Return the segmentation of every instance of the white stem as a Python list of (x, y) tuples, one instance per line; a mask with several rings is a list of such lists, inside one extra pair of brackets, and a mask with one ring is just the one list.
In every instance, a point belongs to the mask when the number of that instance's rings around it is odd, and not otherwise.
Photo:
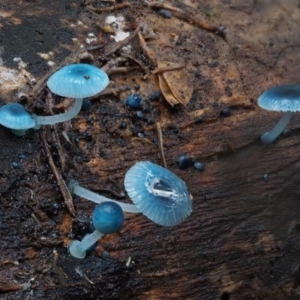
[(69, 246), (69, 251), (72, 256), (76, 258), (81, 259), (85, 258), (86, 255), (86, 251), (98, 241), (103, 235), (103, 234), (96, 230), (91, 234), (89, 234), (84, 237), (81, 242), (77, 240), (74, 240)]
[(90, 234), (88, 234), (81, 240), (80, 244), (77, 245), (77, 249), (79, 249), (83, 252), (87, 251), (87, 249), (88, 249), (96, 243), (104, 234), (103, 234), (96, 230), (94, 230), (94, 232)]
[(275, 126), (270, 132), (267, 132), (262, 135), (261, 139), (264, 144), (270, 144), (283, 132), (290, 120), (292, 115), (292, 112), (290, 111), (286, 111), (288, 112), (284, 112), (283, 116), (281, 118)]
[(122, 211), (133, 213), (140, 213), (140, 212), (135, 205), (131, 204), (127, 204), (117, 201), (110, 199), (90, 191), (87, 189), (80, 186), (80, 185), (76, 183), (69, 188), (70, 189), (72, 193), (96, 203), (101, 203), (107, 201), (109, 201), (117, 203), (124, 210)]
[(83, 98), (78, 98), (74, 100), (74, 104), (73, 105), (68, 111), (64, 113), (51, 116), (41, 116), (33, 115), (33, 118), (35, 121), (37, 129), (40, 125), (52, 125), (58, 123), (67, 121), (73, 118), (79, 113), (82, 106)]

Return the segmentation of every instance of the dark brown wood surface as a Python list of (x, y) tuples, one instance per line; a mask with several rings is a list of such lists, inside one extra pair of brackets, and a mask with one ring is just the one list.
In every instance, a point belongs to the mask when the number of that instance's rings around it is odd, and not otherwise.
[[(141, 71), (111, 75), (115, 87), (128, 85), (130, 89), (117, 95), (108, 95), (92, 101), (92, 111), (84, 112), (67, 124), (56, 126), (64, 154), (59, 154), (52, 128), (44, 129), (56, 165), (65, 181), (75, 177), (83, 186), (113, 198), (123, 185), (124, 174), (136, 161), (147, 160), (161, 164), (155, 125), (146, 125), (149, 118), (161, 123), (166, 160), (169, 169), (185, 181), (193, 197), (193, 213), (185, 222), (171, 229), (156, 225), (142, 215), (126, 215), (125, 225), (119, 234), (108, 236), (100, 241), (95, 251), (84, 260), (78, 260), (67, 255), (67, 245), (74, 234), (78, 238), (86, 233), (88, 221), (94, 207), (93, 203), (78, 197), (73, 198), (77, 215), (74, 219), (68, 212), (46, 157), (38, 131), (29, 131), (25, 137), (16, 137), (4, 128), (0, 127), (0, 196), (0, 299), (195, 299), (199, 300), (270, 299), (300, 299), (300, 189), (300, 147), (299, 114), (295, 113), (288, 127), (292, 130), (289, 137), (281, 136), (273, 145), (265, 146), (260, 143), (260, 135), (272, 127), (280, 117), (280, 113), (263, 112), (256, 104), (257, 97), (267, 88), (279, 84), (300, 82), (300, 10), (297, 1), (207, 1), (164, 1), (198, 19), (227, 28), (226, 39), (179, 18), (164, 19), (142, 1), (129, 1), (132, 5), (111, 13), (116, 15), (125, 15), (134, 28), (134, 20), (141, 17), (156, 33), (157, 39), (146, 42), (159, 60), (184, 63), (193, 80), (194, 92), (189, 105), (172, 108), (164, 101), (154, 104), (147, 100), (147, 95), (158, 87), (154, 74), (144, 81)], [(24, 70), (37, 81), (52, 68), (37, 53), (52, 53), (50, 59), (58, 64), (84, 44), (88, 33), (94, 33), (104, 48), (92, 53), (97, 58), (114, 45), (109, 36), (101, 31), (105, 17), (111, 12), (96, 14), (87, 9), (86, 5), (102, 6), (102, 1), (63, 1), (55, 3), (46, 1), (0, 1), (0, 54), (5, 68), (18, 69), (13, 57), (20, 57), (27, 65)], [(144, 120), (137, 120), (135, 113), (124, 106), (122, 100), (133, 91), (138, 83), (145, 102)], [(31, 92), (23, 80), (18, 88), (9, 88), (0, 68), (0, 98), (3, 103), (17, 101), (16, 91)], [(206, 169), (203, 173), (193, 169), (179, 170), (176, 161), (181, 154), (186, 154), (205, 163)], [(137, 37), (131, 42), (134, 55), (144, 63), (148, 60), (142, 57)], [(231, 114), (228, 118), (219, 115), (224, 107), (231, 107)], [(35, 101), (35, 105), (45, 102), (44, 92)], [(66, 160), (66, 168), (61, 169), (61, 155)], [(118, 128), (125, 121), (128, 126), (126, 130)], [(146, 133), (145, 138), (137, 138), (137, 133)], [(62, 131), (66, 132), (70, 142), (63, 137)], [(126, 197), (122, 201), (131, 201)]]

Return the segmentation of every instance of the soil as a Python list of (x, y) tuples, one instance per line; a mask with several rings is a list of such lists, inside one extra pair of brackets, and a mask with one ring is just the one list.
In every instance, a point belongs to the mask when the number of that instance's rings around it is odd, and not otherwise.
[[(58, 110), (69, 102), (50, 94), (46, 87), (46, 80), (55, 68), (78, 60), (84, 46), (93, 57), (92, 64), (101, 67), (121, 56), (122, 52), (105, 26), (106, 16), (124, 16), (127, 30), (132, 36), (142, 20), (156, 35), (146, 42), (153, 55), (147, 56), (136, 34), (125, 46), (131, 45), (130, 64), (126, 63), (121, 67), (136, 66), (129, 72), (110, 72), (110, 88), (116, 91), (91, 99), (91, 109), (82, 112), (70, 122), (28, 131), (24, 137), (16, 137), (6, 128), (0, 126), (0, 195), (0, 254), (0, 299), (219, 299), (223, 300), (246, 299), (300, 299), (299, 157), (299, 114), (295, 113), (289, 126), (290, 136), (281, 136), (273, 145), (263, 146), (259, 137), (280, 118), (280, 113), (266, 112), (257, 106), (256, 100), (263, 91), (272, 86), (300, 82), (300, 9), (297, 1), (246, 1), (230, 0), (214, 1), (190, 0), (161, 1), (171, 6), (172, 18), (166, 18), (144, 1), (92, 1), (2, 0), (0, 4), (0, 103), (21, 102), (29, 111), (47, 114), (52, 108)], [(119, 233), (105, 236), (83, 261), (68, 255), (67, 247), (72, 239), (80, 239), (89, 232), (90, 217), (96, 204), (73, 195), (75, 217), (71, 214), (49, 162), (45, 146), (49, 149), (59, 173), (65, 182), (75, 178), (83, 186), (103, 195), (130, 203), (123, 186), (124, 174), (135, 162), (147, 160), (162, 165), (156, 122), (160, 122), (167, 167), (185, 181), (193, 197), (193, 214), (180, 225), (173, 227), (163, 227), (153, 223), (143, 215), (126, 214), (125, 224)], [(192, 96), (188, 104), (171, 106), (162, 96), (159, 101), (149, 101), (149, 95), (160, 88), (156, 74), (150, 74), (156, 67), (156, 60), (183, 64), (191, 79)], [(206, 170), (200, 171), (190, 167), (184, 170), (178, 168), (178, 157), (184, 154), (204, 163)], [(123, 102), (132, 92), (144, 97), (141, 110), (132, 110)], [(126, 3), (122, 8), (94, 12), (91, 7), (102, 9)], [(226, 31), (210, 30), (222, 26), (226, 27)]]

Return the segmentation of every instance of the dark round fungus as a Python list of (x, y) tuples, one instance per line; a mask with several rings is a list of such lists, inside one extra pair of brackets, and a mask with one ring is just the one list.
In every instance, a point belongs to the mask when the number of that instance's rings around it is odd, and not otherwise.
[(161, 96), (161, 92), (159, 90), (155, 90), (151, 92), (148, 97), (150, 101), (159, 101)]
[(172, 18), (172, 14), (169, 10), (165, 9), (159, 9), (157, 13), (161, 16), (165, 18)]
[(120, 230), (124, 222), (124, 214), (122, 208), (117, 204), (113, 202), (104, 202), (102, 203), (96, 207), (93, 213), (92, 220), (94, 227), (100, 232), (104, 234), (107, 234), (114, 233)]
[(221, 116), (226, 117), (230, 116), (231, 115), (231, 111), (230, 108), (226, 107), (227, 108), (222, 109), (220, 113)]
[(126, 129), (127, 127), (127, 122), (122, 122), (120, 126), (120, 129)]
[(126, 103), (126, 105), (133, 109), (137, 109), (142, 107), (142, 97), (138, 94), (132, 94), (128, 96)]
[(195, 169), (199, 171), (204, 171), (205, 169), (205, 164), (202, 162), (198, 161), (194, 161), (194, 165), (193, 163), (194, 169)]
[(270, 178), (268, 174), (264, 174), (263, 178), (265, 182), (269, 181)]
[(180, 169), (186, 169), (192, 165), (192, 158), (187, 155), (181, 155), (178, 159), (177, 163), (179, 168)]
[(85, 111), (85, 112), (90, 110), (91, 106), (91, 101), (87, 98), (83, 98), (82, 106), (81, 107), (81, 111)]
[(290, 137), (292, 133), (291, 129), (286, 129), (282, 132), (282, 136), (286, 137)]
[(147, 119), (147, 124), (149, 125), (153, 125), (154, 124), (154, 120), (152, 118), (148, 118), (150, 119)]
[(12, 167), (14, 168), (18, 168), (19, 166), (20, 165), (16, 162), (12, 162)]

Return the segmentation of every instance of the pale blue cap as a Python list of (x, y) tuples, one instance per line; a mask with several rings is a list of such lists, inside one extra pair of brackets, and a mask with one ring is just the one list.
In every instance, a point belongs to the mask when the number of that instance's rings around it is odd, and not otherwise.
[(10, 103), (5, 105), (0, 108), (0, 123), (1, 125), (10, 129), (21, 130), (26, 130), (35, 127), (35, 122), (30, 113), (27, 112), (24, 108), (24, 106), (18, 103)]
[(77, 98), (81, 98), (90, 97), (99, 93), (106, 88), (109, 83), (109, 79), (106, 73), (101, 69), (91, 65), (87, 64), (72, 64), (62, 68), (56, 72), (48, 79), (47, 84), (49, 88), (53, 93), (63, 97)]
[(300, 111), (300, 85), (282, 85), (276, 86), (271, 88), (267, 90), (260, 96), (258, 100), (258, 104), (261, 108), (272, 111), (280, 111), (284, 112), (289, 111), (293, 112)]
[(151, 220), (156, 223), (165, 226), (174, 226), (179, 224), (191, 214), (192, 210), (192, 202), (185, 183), (178, 177), (175, 174), (164, 168), (148, 161), (145, 161), (137, 163), (129, 169), (125, 176), (124, 182), (127, 193), (140, 212), (141, 212)]

